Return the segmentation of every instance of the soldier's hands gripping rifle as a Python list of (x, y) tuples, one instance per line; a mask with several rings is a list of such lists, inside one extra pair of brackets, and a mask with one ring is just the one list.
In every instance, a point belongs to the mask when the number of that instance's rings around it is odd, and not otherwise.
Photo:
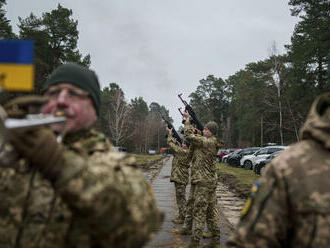
[(172, 135), (180, 144), (181, 146), (183, 142), (181, 138), (176, 131), (172, 124), (163, 116), (161, 112), (159, 112), (159, 113), (161, 117), (167, 125), (168, 129), (171, 129), (172, 131)]
[(191, 123), (195, 125), (197, 129), (201, 131), (202, 132), (204, 128), (203, 125), (202, 125), (197, 117), (197, 116), (192, 108), (186, 101), (182, 99), (182, 93), (180, 94), (178, 94), (178, 96), (185, 106), (185, 110), (188, 111), (189, 114), (191, 118)]
[[(10, 132), (23, 132), (26, 130), (55, 123), (63, 122), (64, 123), (67, 119), (60, 113), (56, 113), (57, 116), (40, 114), (39, 110), (42, 105), (46, 103), (47, 99), (43, 97), (39, 96), (24, 96), (13, 99), (3, 106), (0, 106), (0, 151), (1, 151), (5, 143)], [(60, 136), (58, 136), (58, 141), (60, 141)]]

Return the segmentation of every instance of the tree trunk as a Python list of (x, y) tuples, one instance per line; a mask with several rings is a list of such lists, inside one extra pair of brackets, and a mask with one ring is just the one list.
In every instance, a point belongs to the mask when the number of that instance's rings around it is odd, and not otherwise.
[(322, 56), (319, 55), (318, 58), (318, 68), (317, 73), (318, 77), (317, 75), (318, 81), (318, 87), (321, 93), (324, 88), (324, 83), (325, 85), (324, 79), (322, 74), (323, 70), (323, 63)]
[(298, 142), (300, 140), (298, 130), (296, 123), (296, 120), (293, 114), (292, 110), (291, 105), (287, 99), (287, 103), (291, 118), (292, 118), (294, 129), (295, 135)]
[(263, 141), (263, 124), (264, 126), (263, 119), (263, 112), (261, 116), (260, 129), (260, 146), (262, 147), (264, 142)]
[(284, 142), (283, 141), (283, 124), (282, 109), (281, 94), (280, 87), (280, 83), (279, 86), (277, 88), (278, 96), (279, 112), (279, 118), (280, 118), (279, 122), (279, 126), (280, 136), (281, 144), (282, 146)]

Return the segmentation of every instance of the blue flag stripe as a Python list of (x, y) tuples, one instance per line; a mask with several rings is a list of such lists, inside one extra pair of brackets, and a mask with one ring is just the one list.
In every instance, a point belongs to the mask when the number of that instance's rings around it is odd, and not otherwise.
[(34, 42), (31, 40), (22, 40), (6, 39), (2, 39), (4, 40), (0, 40), (0, 63), (9, 63), (28, 64), (33, 64)]

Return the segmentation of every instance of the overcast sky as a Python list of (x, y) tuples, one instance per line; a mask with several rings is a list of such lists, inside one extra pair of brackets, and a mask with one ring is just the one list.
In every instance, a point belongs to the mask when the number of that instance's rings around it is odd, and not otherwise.
[(241, 69), (248, 63), (268, 58), (271, 45), (275, 41), (279, 50), (283, 53), (285, 44), (289, 44), (294, 27), (298, 20), (290, 15), (288, 1), (278, 0), (165, 0), (137, 0), (133, 1), (117, 0), (104, 1), (80, 0), (7, 0), (7, 18), (11, 20), (15, 33), (18, 33), (17, 23), (18, 16), (26, 18), (31, 12), (40, 17), (42, 12), (49, 12), (57, 7), (58, 3), (65, 7), (73, 10), (73, 17), (78, 21), (79, 37), (78, 46), (83, 55), (90, 54), (92, 63), (91, 67), (98, 75), (102, 88), (115, 81), (125, 92), (127, 100), (141, 96), (149, 104), (154, 101), (168, 108), (177, 128), (180, 124), (182, 118), (176, 109), (182, 105), (176, 94), (182, 93), (187, 98), (190, 93), (196, 90), (200, 79), (204, 78), (211, 74), (224, 79)]

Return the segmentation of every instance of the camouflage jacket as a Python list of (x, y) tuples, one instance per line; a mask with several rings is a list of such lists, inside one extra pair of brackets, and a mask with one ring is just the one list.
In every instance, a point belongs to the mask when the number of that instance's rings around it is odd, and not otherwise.
[(15, 151), (9, 148), (0, 157), (0, 192), (1, 196), (0, 209), (0, 247), (21, 247), (28, 248), (45, 247), (49, 248), (58, 247), (77, 247), (81, 248), (100, 247), (141, 247), (149, 239), (151, 232), (161, 224), (162, 215), (157, 208), (150, 186), (140, 171), (134, 165), (134, 159), (123, 153), (116, 152), (102, 134), (94, 131), (88, 131), (78, 134), (68, 135), (63, 142), (65, 146), (63, 170), (60, 177), (52, 184), (37, 171), (32, 169), (23, 160), (15, 161)]
[(330, 150), (330, 92), (318, 98), (313, 104), (306, 122), (301, 130), (302, 141), (291, 146), (279, 155), (268, 164), (263, 175), (260, 180), (253, 188), (253, 192), (245, 207), (237, 230), (228, 243), (228, 247), (297, 247), (301, 248), (308, 247), (330, 247)]
[(173, 152), (174, 158), (172, 164), (170, 181), (182, 184), (188, 184), (189, 176), (189, 171), (190, 163), (188, 160), (188, 154), (189, 150), (183, 148), (176, 144), (176, 140), (170, 135), (169, 134), (167, 141), (167, 142), (169, 146)]
[(194, 129), (190, 122), (186, 121), (185, 123), (184, 130), (185, 138), (190, 142), (191, 148), (194, 152), (193, 157), (191, 168), (191, 184), (199, 184), (210, 187), (216, 187), (217, 182), (216, 161), (216, 155), (218, 150), (222, 144), (215, 136), (207, 137), (202, 136), (194, 134)]

